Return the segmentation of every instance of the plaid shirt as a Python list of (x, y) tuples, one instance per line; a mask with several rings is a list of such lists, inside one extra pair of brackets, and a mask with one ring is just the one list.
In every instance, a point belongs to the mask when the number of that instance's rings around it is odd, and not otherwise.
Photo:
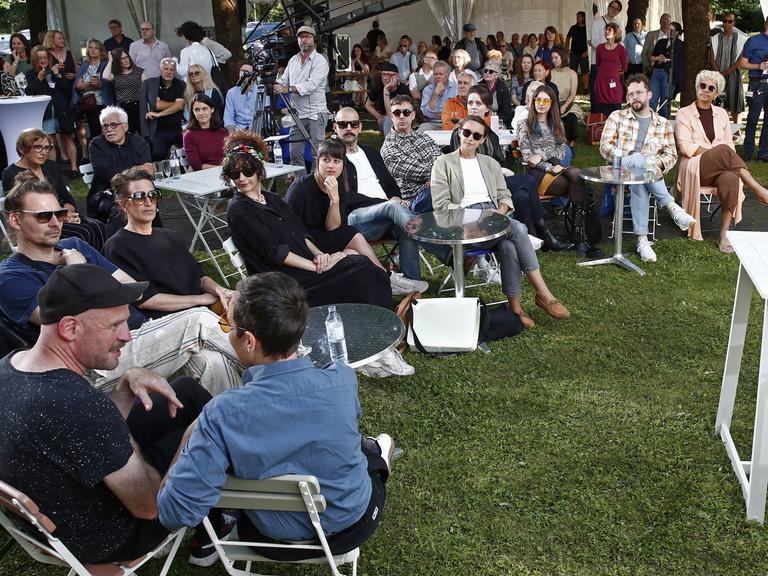
[[(600, 152), (602, 157), (609, 162), (613, 161), (614, 151), (617, 147), (621, 149), (624, 156), (631, 154), (635, 148), (639, 134), (639, 123), (630, 108), (612, 112), (605, 124), (600, 143)], [(645, 154), (650, 152), (650, 142), (653, 138), (659, 147), (656, 153), (662, 165), (663, 172), (666, 173), (673, 168), (677, 161), (678, 154), (676, 148), (673, 129), (669, 121), (657, 114), (651, 110), (652, 117), (641, 152)]]
[(395, 179), (401, 190), (401, 198), (411, 200), (425, 184), (429, 184), (431, 177), (431, 172), (434, 161), (443, 154), (440, 148), (428, 135), (413, 131), (409, 134), (401, 134), (393, 129), (385, 138), (381, 151), (381, 155), (388, 170)]

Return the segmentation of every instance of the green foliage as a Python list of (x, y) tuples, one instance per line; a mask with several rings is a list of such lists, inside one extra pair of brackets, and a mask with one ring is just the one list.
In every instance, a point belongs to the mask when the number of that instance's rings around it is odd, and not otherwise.
[(285, 15), (282, 4), (279, 2), (270, 8), (269, 4), (256, 3), (252, 11), (250, 20), (258, 22), (263, 19), (264, 22), (279, 22), (284, 19)]
[(9, 34), (24, 29), (28, 27), (27, 14), (27, 7), (26, 2), (19, 0), (0, 0), (0, 33)]
[(761, 32), (764, 28), (764, 20), (759, 0), (711, 0), (710, 5), (719, 19), (727, 12), (734, 12), (737, 19), (736, 27), (745, 32)]

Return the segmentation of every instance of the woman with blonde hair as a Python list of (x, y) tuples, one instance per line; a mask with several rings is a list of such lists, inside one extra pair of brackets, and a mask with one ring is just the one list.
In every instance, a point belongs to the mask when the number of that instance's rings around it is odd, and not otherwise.
[(677, 185), (681, 193), (681, 206), (697, 220), (689, 230), (689, 239), (702, 240), (700, 222), (700, 187), (715, 187), (722, 209), (719, 250), (724, 253), (733, 253), (733, 248), (725, 235), (732, 221), (739, 222), (742, 218), (742, 207), (745, 197), (743, 189), (745, 183), (753, 192), (760, 204), (768, 205), (768, 190), (756, 181), (747, 169), (745, 162), (736, 152), (730, 130), (730, 122), (728, 111), (713, 104), (714, 99), (725, 89), (725, 78), (718, 72), (703, 69), (696, 77), (696, 101), (678, 111), (675, 124), (675, 136), (680, 158)]
[[(101, 126), (99, 122), (99, 113), (107, 105), (113, 104), (113, 99), (112, 87), (110, 83), (102, 80), (102, 74), (108, 64), (107, 55), (102, 43), (96, 39), (90, 39), (87, 44), (87, 50), (86, 55), (78, 71), (72, 100), (73, 106), (78, 112), (78, 135), (81, 147), (85, 156), (87, 152), (87, 145), (89, 140), (101, 135)], [(87, 123), (89, 137), (86, 137), (85, 123)]]
[(184, 117), (187, 121), (191, 118), (190, 107), (194, 94), (202, 93), (212, 99), (215, 108), (223, 118), (224, 102), (224, 97), (218, 87), (213, 81), (208, 71), (201, 64), (190, 64), (187, 70), (187, 80), (184, 95), (185, 104)]

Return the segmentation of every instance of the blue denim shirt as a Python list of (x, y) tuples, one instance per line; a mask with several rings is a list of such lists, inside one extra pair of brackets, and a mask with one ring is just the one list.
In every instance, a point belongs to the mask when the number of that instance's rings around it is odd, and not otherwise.
[(422, 100), (421, 109), (425, 117), (429, 120), (436, 120), (441, 123), (441, 116), (444, 103), (449, 99), (457, 96), (457, 84), (453, 82), (449, 82), (444, 92), (438, 98), (435, 110), (429, 109), (429, 102), (435, 89), (435, 83), (431, 81), (424, 89), (422, 93)]
[[(357, 425), (360, 408), (355, 374), (349, 367), (335, 364), (326, 369), (315, 368), (307, 357), (248, 368), (243, 375), (243, 387), (224, 391), (209, 402), (198, 418), (196, 427), (158, 497), (159, 521), (169, 530), (197, 525), (217, 502), (227, 474), (246, 479), (263, 479), (284, 474), (307, 474), (316, 476), (327, 502), (327, 510), (319, 516), (325, 532), (331, 534), (341, 531), (362, 517), (370, 501), (371, 483)], [(305, 513), (247, 511), (249, 517), (262, 533), (275, 539), (300, 540), (312, 538), (315, 534)]]

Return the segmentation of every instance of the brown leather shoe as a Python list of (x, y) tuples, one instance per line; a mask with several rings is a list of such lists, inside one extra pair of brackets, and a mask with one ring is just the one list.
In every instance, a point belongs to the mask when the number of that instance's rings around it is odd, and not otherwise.
[(546, 302), (537, 294), (535, 298), (535, 304), (541, 308), (550, 316), (556, 319), (566, 319), (570, 318), (570, 314), (567, 308), (558, 300), (554, 298), (548, 302)]
[(521, 310), (519, 314), (522, 323), (525, 329), (531, 329), (535, 327), (535, 322), (526, 312)]

